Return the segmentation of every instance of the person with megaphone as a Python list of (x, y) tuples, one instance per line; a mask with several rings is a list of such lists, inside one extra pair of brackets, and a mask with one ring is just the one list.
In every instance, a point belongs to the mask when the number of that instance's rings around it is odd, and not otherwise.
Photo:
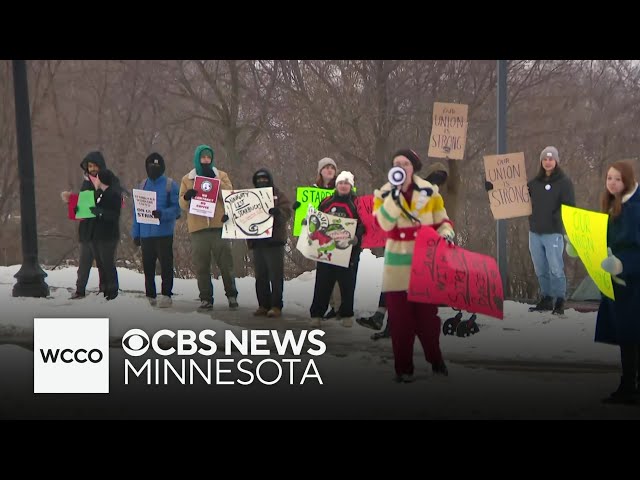
[(381, 228), (388, 233), (385, 249), (382, 290), (386, 297), (397, 382), (413, 382), (413, 344), (417, 335), (434, 373), (447, 375), (448, 371), (439, 346), (441, 324), (436, 305), (408, 301), (408, 293), (413, 252), (419, 229), (425, 226), (431, 226), (452, 245), (456, 234), (444, 206), (444, 202), (437, 186), (419, 177), (417, 173), (423, 165), (417, 153), (409, 149), (402, 149), (392, 155), (392, 167), (388, 174), (389, 182), (374, 192), (373, 212)]

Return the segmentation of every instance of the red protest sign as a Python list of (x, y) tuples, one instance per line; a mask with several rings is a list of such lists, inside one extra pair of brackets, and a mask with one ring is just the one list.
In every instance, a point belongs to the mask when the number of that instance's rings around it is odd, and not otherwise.
[(79, 195), (74, 193), (69, 194), (68, 209), (68, 218), (72, 220), (84, 220), (76, 218), (76, 214), (75, 209), (78, 203), (79, 197)]
[(385, 231), (380, 228), (373, 214), (373, 195), (362, 196), (356, 197), (356, 205), (360, 219), (366, 229), (362, 241), (362, 248), (368, 248), (385, 247), (387, 235)]
[(474, 252), (469, 251), (457, 246), (451, 247), (432, 227), (422, 227), (415, 242), (408, 296), (409, 300), (423, 303), (442, 304), (473, 313), (485, 314), (503, 320), (503, 304), (504, 298), (500, 274), (494, 258)]

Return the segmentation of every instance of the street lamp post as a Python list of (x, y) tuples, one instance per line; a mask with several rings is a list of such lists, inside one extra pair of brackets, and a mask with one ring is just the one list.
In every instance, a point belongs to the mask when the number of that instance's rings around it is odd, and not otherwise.
[[(507, 149), (507, 70), (508, 60), (498, 60), (497, 69), (498, 78), (497, 91), (497, 154), (507, 154)], [(498, 265), (502, 281), (503, 292), (506, 299), (507, 294), (507, 288), (508, 284), (507, 277), (507, 252), (506, 229), (506, 219), (499, 219), (497, 222), (497, 253)]]
[(12, 292), (13, 297), (45, 297), (49, 295), (49, 288), (44, 279), (47, 275), (40, 266), (38, 260), (38, 251), (35, 198), (34, 171), (32, 147), (30, 109), (28, 91), (26, 60), (13, 60), (13, 69), (17, 144), (18, 152), (18, 165), (20, 189), (21, 232), (23, 261), (20, 269), (14, 276), (17, 280)]

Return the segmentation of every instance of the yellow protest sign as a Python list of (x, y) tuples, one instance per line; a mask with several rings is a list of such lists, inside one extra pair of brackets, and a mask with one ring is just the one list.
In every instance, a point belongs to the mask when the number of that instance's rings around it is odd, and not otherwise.
[(607, 256), (607, 234), (608, 218), (607, 214), (572, 207), (562, 204), (561, 209), (562, 220), (568, 236), (584, 265), (588, 273), (601, 292), (608, 297), (615, 300), (612, 283), (611, 275), (601, 268), (601, 263)]

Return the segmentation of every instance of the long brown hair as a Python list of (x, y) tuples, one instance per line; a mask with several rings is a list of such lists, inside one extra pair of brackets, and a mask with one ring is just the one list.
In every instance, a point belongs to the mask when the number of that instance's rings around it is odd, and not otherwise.
[(601, 211), (610, 214), (613, 219), (620, 215), (622, 207), (622, 197), (633, 189), (636, 185), (636, 181), (632, 165), (627, 161), (616, 161), (608, 166), (606, 175), (609, 171), (612, 167), (613, 168), (620, 172), (624, 188), (619, 194), (614, 195), (610, 193), (606, 187), (606, 176), (605, 177), (605, 186), (604, 191), (601, 197)]
[(318, 173), (315, 184), (320, 188), (335, 189), (336, 185), (337, 171), (336, 169), (336, 175), (330, 180), (329, 184), (325, 188), (324, 184), (324, 180), (321, 173)]

